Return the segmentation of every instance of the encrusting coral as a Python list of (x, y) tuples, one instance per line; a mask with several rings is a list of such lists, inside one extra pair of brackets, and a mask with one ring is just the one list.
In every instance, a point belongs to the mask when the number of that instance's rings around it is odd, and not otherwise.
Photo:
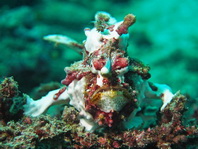
[[(62, 83), (65, 87), (51, 91), (45, 96), (38, 100), (34, 100), (28, 96), (24, 96), (28, 99), (26, 104), (21, 100), (24, 105), (24, 115), (19, 119), (12, 121), (13, 119), (4, 120), (4, 125), (0, 125), (0, 147), (5, 148), (102, 148), (163, 148), (161, 149), (172, 148), (187, 147), (197, 145), (198, 134), (198, 130), (197, 126), (184, 125), (182, 121), (182, 117), (185, 111), (185, 105), (187, 98), (178, 92), (173, 94), (167, 85), (153, 83), (148, 80), (151, 76), (149, 72), (149, 67), (141, 62), (127, 56), (128, 36), (128, 29), (135, 21), (135, 16), (131, 14), (125, 16), (124, 21), (118, 22), (106, 12), (98, 12), (95, 17), (95, 27), (92, 29), (85, 29), (85, 33), (87, 38), (83, 44), (80, 44), (74, 40), (66, 36), (60, 35), (51, 35), (44, 37), (44, 39), (64, 44), (83, 54), (83, 60), (75, 63), (70, 66), (65, 68), (66, 76)], [(16, 83), (12, 78), (6, 78), (1, 85), (1, 105), (0, 114), (5, 116), (2, 104), (7, 105), (10, 101), (3, 99), (12, 98), (18, 95), (18, 89)], [(150, 105), (150, 110), (156, 111), (153, 116), (156, 117), (156, 124), (147, 124), (146, 117), (142, 111), (149, 107), (149, 103), (156, 99), (160, 99), (163, 104), (156, 109)], [(40, 115), (46, 112), (48, 108), (57, 104), (67, 104), (65, 107), (61, 117), (51, 117), (47, 115)], [(13, 92), (13, 96), (7, 97), (7, 95), (11, 95)], [(12, 103), (8, 105), (12, 108)]]
[(20, 95), (20, 93), (18, 89), (18, 83), (15, 81), (14, 81), (13, 77), (8, 77), (10, 78), (6, 78), (1, 82), (0, 87), (0, 123), (4, 125), (6, 125), (7, 122), (11, 120), (16, 120), (20, 119), (20, 118), (23, 114), (23, 106), (25, 103), (25, 97)]

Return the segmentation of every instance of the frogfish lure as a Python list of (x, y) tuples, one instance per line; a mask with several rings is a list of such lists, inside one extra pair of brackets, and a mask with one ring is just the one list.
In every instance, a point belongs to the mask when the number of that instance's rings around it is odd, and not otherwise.
[(60, 35), (49, 35), (44, 37), (45, 40), (52, 41), (56, 43), (64, 44), (69, 47), (72, 48), (83, 55), (83, 60), (74, 63), (69, 67), (65, 68), (66, 75), (65, 79), (62, 80), (63, 88), (51, 91), (45, 96), (37, 100), (27, 97), (27, 102), (24, 109), (26, 115), (34, 117), (38, 116), (45, 112), (50, 106), (57, 104), (69, 104), (74, 107), (79, 111), (79, 115), (80, 125), (84, 126), (87, 131), (92, 132), (100, 128), (116, 127), (117, 126), (128, 129), (129, 125), (133, 125), (135, 115), (148, 100), (153, 99), (162, 99), (162, 104), (161, 109), (162, 111), (172, 99), (174, 95), (173, 94), (168, 86), (163, 84), (151, 83), (148, 79), (150, 78), (149, 67), (138, 61), (129, 57), (127, 54), (128, 38), (129, 38), (128, 29), (131, 25), (135, 23), (135, 16), (131, 14), (126, 15), (123, 21), (117, 22), (115, 18), (111, 17), (111, 15), (105, 12), (97, 12), (95, 16), (94, 27), (93, 29), (85, 29), (86, 40), (81, 44), (66, 36)]

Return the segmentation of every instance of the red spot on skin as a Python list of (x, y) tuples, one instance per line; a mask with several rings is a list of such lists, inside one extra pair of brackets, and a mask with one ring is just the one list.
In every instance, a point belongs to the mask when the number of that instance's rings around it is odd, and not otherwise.
[(128, 59), (127, 58), (119, 57), (115, 59), (113, 66), (112, 65), (113, 70), (120, 69), (125, 67), (128, 66)]
[(118, 141), (114, 141), (112, 145), (113, 145), (114, 148), (120, 148), (121, 146), (119, 142)]
[(110, 29), (108, 30), (112, 32), (114, 29), (115, 25), (112, 25), (110, 26), (106, 29)]
[(99, 126), (103, 125), (103, 123), (104, 122), (100, 121), (98, 123)]
[(126, 34), (128, 33), (128, 25), (123, 24), (120, 26), (119, 27), (116, 31), (119, 35)]
[(129, 84), (127, 83), (122, 83), (123, 87), (129, 87)]
[(89, 73), (90, 72), (80, 72), (82, 73), (78, 73), (76, 77), (77, 80), (79, 80), (83, 77)]
[(111, 119), (109, 119), (109, 123), (112, 124), (113, 122), (113, 120)]
[(68, 86), (72, 81), (76, 79), (79, 80), (83, 77), (89, 73), (91, 72), (85, 72), (71, 71), (70, 73), (69, 71), (65, 79), (61, 81), (61, 83)]
[(105, 145), (107, 143), (107, 139), (105, 138), (99, 137), (98, 141), (101, 145)]
[(151, 132), (151, 128), (150, 127), (146, 130), (149, 132)]
[(112, 127), (112, 124), (108, 124), (108, 127)]
[[(95, 56), (96, 57), (101, 55), (100, 52), (101, 54), (101, 50), (99, 49), (97, 50), (92, 53), (94, 57)], [(101, 40), (102, 43), (104, 39), (103, 38), (99, 39)]]
[(55, 94), (53, 98), (55, 100), (57, 100), (62, 93), (66, 90), (66, 87), (61, 88), (58, 92), (58, 93)]
[(103, 80), (102, 80), (104, 85), (108, 85), (110, 82), (107, 78), (103, 78)]
[(60, 82), (65, 85), (69, 85), (72, 81), (76, 79), (76, 76), (78, 72), (72, 71), (74, 72), (68, 72), (68, 73), (65, 79)]
[(102, 59), (95, 59), (91, 62), (93, 62), (93, 65), (96, 70), (100, 70), (104, 67), (105, 63), (106, 60), (101, 58)]
[(137, 102), (139, 100), (135, 99), (134, 98), (134, 102)]
[[(107, 113), (103, 111), (101, 111), (101, 110), (97, 108), (95, 110), (95, 107), (91, 106), (92, 107), (89, 107), (93, 109), (89, 109), (91, 113), (94, 112), (93, 114), (94, 118), (94, 120), (95, 118), (97, 122), (98, 120), (98, 125), (107, 125), (108, 127), (112, 127), (114, 124), (116, 120), (114, 120), (118, 117), (114, 116), (114, 117), (112, 116), (116, 113), (112, 111)], [(102, 118), (101, 116), (102, 114)]]
[(113, 114), (111, 111), (109, 114), (110, 119), (111, 117), (112, 119)]

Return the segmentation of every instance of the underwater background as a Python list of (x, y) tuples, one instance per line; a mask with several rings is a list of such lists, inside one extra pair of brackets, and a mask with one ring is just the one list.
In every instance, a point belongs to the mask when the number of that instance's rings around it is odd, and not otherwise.
[[(136, 16), (136, 23), (129, 30), (130, 34), (128, 52), (129, 56), (140, 60), (145, 64), (150, 66), (151, 78), (148, 80), (157, 83), (170, 85), (174, 93), (180, 90), (187, 98), (186, 109), (184, 107), (184, 97), (179, 95), (169, 108), (172, 113), (181, 115), (174, 116), (172, 122), (181, 122), (182, 115), (185, 121), (181, 128), (187, 128), (190, 124), (189, 131), (181, 131), (182, 135), (188, 132), (194, 135), (194, 142), (190, 142), (195, 149), (197, 147), (198, 121), (198, 21), (197, 17), (198, 11), (198, 0), (168, 0), (164, 1), (152, 0), (97, 0), (93, 1), (89, 0), (36, 0), (32, 1), (28, 0), (0, 0), (0, 87), (0, 124), (2, 124), (2, 119), (7, 123), (0, 127), (0, 147), (6, 143), (11, 146), (21, 146), (15, 142), (20, 141), (24, 146), (28, 142), (30, 146), (44, 146), (62, 143), (63, 139), (58, 138), (63, 135), (71, 139), (66, 140), (66, 145), (71, 144), (74, 138), (88, 139), (87, 144), (94, 138), (97, 144), (99, 138), (94, 134), (83, 133), (83, 130), (79, 130), (77, 111), (71, 107), (65, 107), (62, 118), (63, 122), (45, 115), (38, 118), (34, 118), (24, 117), (22, 108), (27, 100), (20, 94), (25, 93), (36, 99), (40, 97), (38, 91), (45, 92), (48, 90), (60, 87), (60, 83), (65, 77), (64, 68), (81, 59), (83, 57), (73, 50), (63, 45), (57, 45), (43, 40), (44, 36), (52, 34), (59, 34), (68, 36), (82, 43), (86, 37), (83, 30), (87, 27), (93, 28), (94, 15), (98, 11), (105, 11), (109, 13), (120, 22), (127, 14), (132, 13)], [(151, 132), (155, 132), (156, 137), (162, 132), (170, 133), (161, 129), (164, 124), (168, 129), (170, 127), (162, 121), (162, 125), (154, 127), (145, 131), (149, 136)], [(41, 131), (44, 126), (41, 122), (50, 124), (45, 126), (46, 130), (53, 128), (47, 135)], [(107, 138), (116, 139), (120, 134), (115, 135), (107, 132)], [(169, 126), (177, 131), (172, 133), (180, 136), (180, 130), (174, 125)], [(12, 92), (6, 92), (5, 97), (2, 89), (5, 85), (6, 89), (10, 87)], [(143, 131), (137, 131), (131, 132), (132, 136), (139, 136)], [(41, 142), (36, 142), (32, 136), (37, 134)], [(122, 138), (133, 138), (130, 136), (125, 136), (128, 132), (124, 132)], [(169, 119), (164, 111), (162, 119)], [(102, 145), (105, 139), (99, 136)], [(179, 137), (174, 141), (179, 144)], [(181, 114), (187, 109), (189, 110), (183, 115)], [(40, 87), (39, 86), (46, 83), (48, 85)], [(17, 140), (15, 135), (22, 138)], [(34, 133), (30, 128), (31, 127), (36, 131)], [(129, 144), (125, 144), (127, 147), (133, 145)], [(73, 142), (79, 143), (79, 139)], [(10, 102), (13, 97), (13, 104)], [(131, 141), (125, 140), (126, 143)], [(12, 76), (14, 78), (6, 78)], [(70, 119), (72, 115), (74, 119)], [(18, 134), (15, 132), (23, 132)], [(21, 100), (20, 102), (14, 102)]]
[(43, 36), (50, 34), (60, 34), (67, 35), (80, 42), (82, 42), (85, 38), (83, 30), (86, 27), (92, 27), (94, 23), (89, 20), (94, 20), (94, 14), (98, 11), (106, 11), (119, 20), (129, 13), (133, 13), (137, 18), (136, 23), (130, 29), (130, 38), (128, 52), (131, 57), (139, 59), (151, 67), (150, 72), (152, 76), (150, 80), (154, 82), (168, 84), (175, 92), (179, 90), (184, 94), (188, 94), (191, 98), (198, 99), (198, 28), (198, 20), (196, 16), (198, 12), (198, 1), (192, 0), (183, 0), (185, 1), (173, 0), (164, 1), (152, 0), (148, 1), (144, 0), (108, 0), (98, 0), (94, 1), (88, 0), (36, 0), (32, 1), (20, 0), (15, 1), (9, 0), (2, 0), (0, 3), (0, 68), (0, 77), (13, 76), (18, 83), (21, 91), (30, 94), (34, 88), (38, 86), (42, 83), (47, 83), (53, 81), (60, 82), (65, 76), (64, 67), (68, 66), (72, 63), (81, 59), (80, 55), (74, 51), (64, 46), (47, 42), (43, 40)]

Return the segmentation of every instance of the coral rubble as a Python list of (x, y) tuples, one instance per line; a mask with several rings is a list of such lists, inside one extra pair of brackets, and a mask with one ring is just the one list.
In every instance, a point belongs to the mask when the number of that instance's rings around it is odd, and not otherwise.
[(16, 122), (11, 121), (5, 126), (0, 126), (0, 141), (1, 139), (0, 147), (3, 148), (58, 148), (77, 148), (75, 149), (84, 148), (138, 148), (160, 148), (164, 149), (171, 148), (179, 148), (183, 147), (186, 148), (194, 145), (198, 145), (196, 140), (198, 139), (198, 126), (184, 126), (182, 123), (182, 115), (184, 114), (185, 108), (186, 97), (178, 93), (163, 111), (159, 112), (159, 119), (158, 123), (155, 127), (149, 128), (142, 130), (124, 130), (126, 131), (118, 130), (107, 130), (103, 133), (92, 133), (84, 131), (83, 127), (79, 126), (77, 116), (79, 112), (72, 107), (66, 107), (63, 113), (62, 119), (53, 118), (48, 116), (43, 116), (36, 118), (24, 117), (20, 121)]
[(15, 81), (14, 81), (13, 77), (8, 77), (10, 78), (6, 78), (1, 82), (0, 87), (0, 123), (4, 125), (6, 125), (7, 122), (11, 120), (16, 120), (20, 119), (20, 118), (23, 114), (23, 106), (25, 102), (26, 98), (27, 97), (22, 96), (19, 91), (18, 88), (18, 83)]

